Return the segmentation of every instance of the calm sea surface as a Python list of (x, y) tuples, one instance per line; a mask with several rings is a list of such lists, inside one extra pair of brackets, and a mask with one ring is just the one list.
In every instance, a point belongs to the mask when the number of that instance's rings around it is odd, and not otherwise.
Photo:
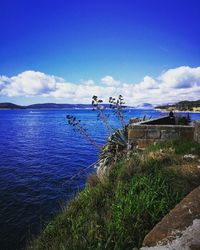
[[(107, 134), (105, 129), (102, 123), (96, 119), (96, 112), (91, 110), (0, 110), (0, 250), (9, 250), (22, 249), (28, 239), (39, 232), (48, 221), (55, 216), (77, 191), (81, 190), (84, 186), (88, 173), (94, 171), (92, 168), (87, 172), (71, 180), (69, 179), (73, 176), (80, 170), (96, 161), (98, 157), (98, 150), (93, 146), (87, 143), (79, 134), (74, 132), (70, 127), (66, 125), (66, 114), (72, 114), (79, 118), (88, 130), (88, 132), (100, 145), (105, 142)], [(145, 114), (156, 118), (162, 114), (158, 111), (150, 110), (128, 110), (125, 115), (127, 121), (132, 117), (143, 117)], [(119, 127), (117, 119), (110, 115), (110, 121), (113, 127)], [(200, 114), (191, 114), (192, 119), (200, 119)]]

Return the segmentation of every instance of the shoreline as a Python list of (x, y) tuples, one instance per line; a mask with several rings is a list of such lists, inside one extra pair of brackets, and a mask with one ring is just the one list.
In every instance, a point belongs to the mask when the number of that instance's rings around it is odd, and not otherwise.
[[(93, 108), (0, 108), (0, 110), (30, 110), (28, 111), (37, 110), (90, 110)], [(160, 111), (162, 113), (169, 113), (170, 111), (171, 110), (162, 109), (158, 109), (154, 108), (150, 109), (141, 109), (143, 108), (139, 109), (140, 110), (147, 110), (145, 111), (149, 110)], [(187, 111), (173, 110), (174, 113), (200, 113), (200, 111)], [(126, 108), (126, 110), (139, 110), (136, 108)]]
[[(187, 111), (173, 110), (172, 112), (177, 113), (200, 113), (200, 111)], [(153, 110), (159, 111), (163, 113), (165, 113), (170, 112), (170, 110), (162, 109), (155, 109)]]

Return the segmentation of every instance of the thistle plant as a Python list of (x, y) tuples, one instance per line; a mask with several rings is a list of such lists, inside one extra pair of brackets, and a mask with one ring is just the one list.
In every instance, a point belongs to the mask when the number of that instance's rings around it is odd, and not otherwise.
[(104, 113), (105, 107), (102, 105), (103, 101), (104, 100), (98, 99), (98, 97), (94, 95), (92, 98), (92, 100), (93, 110), (97, 110), (98, 112), (97, 118), (99, 119), (101, 118), (106, 127), (109, 132), (112, 130), (112, 129), (108, 123), (107, 118), (108, 118)]
[[(114, 114), (116, 115), (120, 122), (122, 127), (121, 129), (116, 129), (112, 131), (107, 140), (107, 143), (103, 146), (99, 156), (100, 160), (98, 164), (97, 174), (101, 180), (102, 179), (103, 179), (105, 175), (109, 170), (112, 165), (118, 160), (123, 158), (125, 154), (124, 153), (127, 149), (127, 145), (128, 141), (127, 134), (126, 125), (124, 119), (123, 112), (123, 108), (125, 108), (124, 103), (125, 105), (122, 95), (119, 95), (118, 99), (111, 97), (109, 99), (110, 108), (112, 109)], [(99, 107), (102, 102), (103, 101), (98, 102), (98, 100), (97, 96), (93, 96), (93, 107), (94, 105), (98, 107)]]
[(79, 133), (84, 136), (84, 137), (89, 143), (93, 145), (100, 150), (101, 148), (96, 142), (95, 140), (91, 138), (91, 136), (87, 133), (87, 129), (81, 124), (81, 120), (78, 120), (75, 116), (67, 114), (66, 116), (68, 123), (68, 125), (72, 126), (74, 131), (78, 132)]
[(109, 125), (108, 121), (108, 117), (104, 111), (106, 106), (102, 105), (103, 100), (99, 99), (95, 94), (92, 98), (92, 102), (93, 110), (98, 111), (97, 118), (102, 120), (106, 127), (109, 132), (109, 136), (108, 137), (107, 142), (104, 146), (100, 147), (90, 136), (87, 132), (87, 129), (82, 126), (81, 121), (76, 118), (75, 116), (71, 115), (67, 115), (68, 124), (72, 126), (74, 130), (78, 132), (85, 137), (86, 140), (100, 150), (100, 153), (98, 162), (96, 165), (97, 169), (97, 175), (100, 177), (103, 173), (107, 173), (111, 166), (119, 159), (123, 158), (124, 153), (127, 149), (127, 141), (128, 143), (126, 125), (124, 120), (123, 111), (124, 105), (125, 103), (123, 99), (122, 95), (119, 95), (118, 99), (111, 97), (109, 99), (110, 108), (112, 109), (115, 115), (117, 115), (122, 127), (121, 129), (114, 129)]
[(123, 109), (124, 108), (126, 107), (124, 105), (125, 103), (122, 95), (120, 94), (118, 97), (118, 99), (111, 97), (109, 99), (110, 108), (113, 110), (114, 114), (118, 116), (120, 122), (123, 129), (125, 129), (126, 125), (124, 120)]
[[(100, 156), (104, 161), (107, 157), (111, 161), (105, 161), (111, 163), (113, 158), (118, 158), (119, 154), (122, 150), (126, 149), (128, 140), (127, 137), (126, 125), (124, 120), (123, 111), (124, 113), (123, 108), (125, 108), (124, 103), (125, 105), (122, 94), (121, 96), (120, 94), (117, 100), (115, 98), (111, 97), (109, 99), (110, 108), (112, 109), (114, 114), (117, 115), (118, 118), (123, 128), (119, 129), (112, 129), (112, 134), (111, 132), (109, 136), (107, 142), (102, 148)], [(96, 96), (92, 96), (92, 104), (94, 108), (94, 110), (98, 110), (98, 114), (97, 118), (102, 118), (102, 119), (105, 124), (107, 129), (111, 130), (111, 128), (108, 122), (107, 117), (104, 113), (105, 107), (102, 105), (103, 101)]]

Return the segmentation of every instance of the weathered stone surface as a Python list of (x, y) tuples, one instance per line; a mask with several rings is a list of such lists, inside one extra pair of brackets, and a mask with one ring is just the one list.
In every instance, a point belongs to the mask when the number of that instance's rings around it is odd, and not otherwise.
[(145, 134), (145, 130), (143, 129), (130, 129), (128, 133), (128, 137), (129, 139), (138, 138), (143, 138)]
[(129, 126), (128, 133), (128, 137), (129, 143), (133, 145), (133, 146), (138, 145), (139, 148), (145, 148), (147, 147), (156, 141), (161, 141), (175, 139), (182, 137), (188, 139), (194, 139), (198, 142), (200, 143), (200, 120), (199, 122), (195, 122), (195, 126), (170, 125), (146, 125), (138, 123), (136, 124), (130, 124)]
[(190, 128), (192, 126), (178, 125), (142, 125), (138, 124), (134, 126), (144, 127), (143, 126), (146, 128), (151, 129), (157, 129), (166, 130), (164, 129), (169, 130), (177, 130)]
[(145, 246), (154, 246), (159, 242), (165, 242), (168, 240), (173, 239), (178, 235), (180, 235), (180, 232), (192, 225), (194, 219), (199, 219), (200, 217), (200, 185), (199, 187), (195, 189), (184, 198), (175, 208), (171, 210), (169, 214), (164, 217), (146, 236), (143, 242), (144, 247)]
[(143, 149), (153, 144), (154, 144), (155, 140), (153, 139), (139, 139), (137, 142), (137, 147), (141, 149)]
[(130, 124), (129, 127), (129, 129), (145, 129), (149, 126), (146, 125), (134, 124)]
[(167, 140), (170, 139), (175, 139), (179, 137), (179, 133), (175, 130), (161, 130), (161, 139)]
[(200, 135), (197, 134), (194, 138), (196, 142), (200, 143)]
[(161, 131), (158, 129), (149, 129), (148, 131), (147, 129), (146, 135), (146, 139), (156, 139), (160, 138), (161, 134)]
[(200, 133), (200, 121), (195, 121), (194, 124), (195, 131)]
[(180, 136), (187, 139), (191, 139), (192, 140), (194, 136), (194, 132), (191, 128), (191, 130), (184, 130), (180, 132)]
[(195, 121), (194, 124), (194, 140), (199, 143), (200, 143), (200, 121)]
[(186, 250), (200, 250), (200, 219), (195, 219), (192, 225), (188, 227), (183, 231), (181, 231), (181, 235), (180, 235), (171, 241), (164, 242), (160, 242), (157, 246), (151, 247), (143, 247), (139, 249), (142, 250)]

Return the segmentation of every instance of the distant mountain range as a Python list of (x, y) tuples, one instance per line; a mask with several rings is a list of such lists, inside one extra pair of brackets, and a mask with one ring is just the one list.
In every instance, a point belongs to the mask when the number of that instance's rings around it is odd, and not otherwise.
[[(4, 103), (0, 103), (0, 109), (89, 109), (94, 107), (90, 104), (65, 104), (47, 103), (37, 104), (27, 105), (25, 106), (13, 104), (13, 103), (6, 102)], [(103, 106), (108, 107), (109, 107), (109, 104), (102, 104)]]
[[(47, 103), (43, 103), (28, 105), (19, 105), (8, 102), (3, 102), (5, 103), (0, 103), (0, 109), (89, 109), (94, 107), (90, 104), (67, 104)], [(172, 109), (182, 111), (200, 111), (200, 100), (196, 100), (198, 101), (182, 101), (174, 104), (170, 104), (162, 105), (154, 107), (152, 104), (148, 103), (143, 103), (134, 107), (132, 106), (127, 106), (127, 108), (144, 109), (154, 109), (167, 110), (167, 111)], [(109, 104), (101, 104), (107, 108), (109, 108)]]
[(28, 105), (24, 106), (11, 103), (7, 102), (3, 103), (0, 103), (0, 109), (63, 109), (80, 108), (84, 109), (85, 108), (92, 108), (92, 105), (90, 104), (64, 104), (48, 103), (36, 104)]

